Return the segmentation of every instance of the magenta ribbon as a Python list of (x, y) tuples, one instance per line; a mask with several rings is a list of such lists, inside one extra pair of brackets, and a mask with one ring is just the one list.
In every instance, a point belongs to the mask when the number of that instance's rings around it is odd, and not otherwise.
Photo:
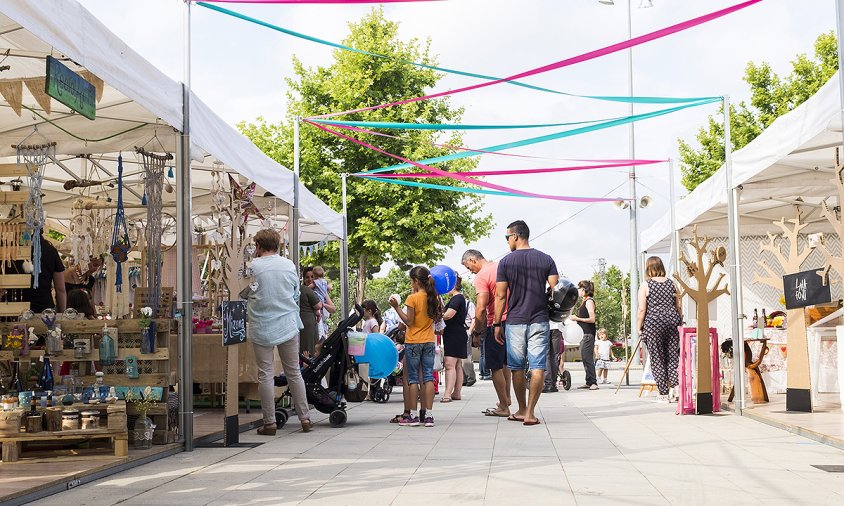
[(195, 2), (202, 1), (206, 3), (227, 3), (250, 4), (360, 4), (383, 3), (423, 2), (424, 1), (446, 1), (444, 0), (189, 0)]
[(451, 95), (523, 78), (562, 68), (604, 56), (692, 28), (761, 2), (762, 0), (749, 0), (739, 4), (695, 18), (658, 30), (595, 50), (526, 71), (507, 77), (438, 93), (367, 107), (315, 116), (311, 118), (326, 118), (373, 110)]
[(621, 199), (617, 198), (583, 197), (551, 195), (523, 191), (496, 184), (481, 181), (465, 176), (460, 173), (449, 172), (408, 159), (388, 152), (373, 145), (344, 134), (333, 130), (323, 125), (303, 119), (303, 121), (320, 129), (347, 140), (368, 148), (385, 155), (415, 166), (435, 174), (441, 177), (445, 177), (457, 180), (465, 183), (523, 196), (528, 197), (560, 201), (581, 202), (613, 202)]
[[(562, 167), (500, 170), (494, 171), (477, 171), (461, 172), (460, 174), (473, 177), (494, 176), (535, 174), (587, 170), (606, 168), (614, 168), (664, 163), (667, 160), (630, 160), (623, 163), (615, 163)], [(418, 178), (441, 177), (438, 175), (427, 172), (425, 173), (394, 173), (390, 174), (380, 173), (377, 177), (386, 178)]]

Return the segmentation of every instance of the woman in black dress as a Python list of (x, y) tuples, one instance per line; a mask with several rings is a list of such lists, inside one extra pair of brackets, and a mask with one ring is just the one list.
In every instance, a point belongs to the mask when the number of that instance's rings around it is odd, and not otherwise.
[(443, 316), (446, 325), (442, 335), (444, 344), (445, 388), (441, 402), (448, 402), (461, 399), (461, 389), (463, 382), (462, 360), (467, 358), (467, 336), (465, 324), (467, 309), (466, 299), (462, 293), (461, 279), (458, 275), (454, 289), (450, 292), (451, 298), (445, 308)]
[(582, 300), (576, 316), (570, 316), (571, 320), (576, 321), (583, 331), (583, 337), (580, 344), (580, 348), (583, 366), (585, 371), (585, 384), (577, 388), (581, 389), (598, 390), (597, 379), (595, 368), (595, 358), (594, 354), (596, 327), (596, 305), (594, 299), (594, 286), (592, 282), (588, 280), (583, 280), (578, 283), (578, 291)]
[(666, 277), (664, 265), (659, 257), (653, 256), (647, 259), (645, 272), (647, 281), (641, 285), (638, 294), (639, 307), (638, 314), (638, 324), (642, 341), (644, 341), (650, 356), (650, 366), (659, 391), (658, 402), (668, 402), (669, 389), (678, 384), (679, 346), (678, 326), (682, 323), (682, 311), (680, 294), (672, 281)]

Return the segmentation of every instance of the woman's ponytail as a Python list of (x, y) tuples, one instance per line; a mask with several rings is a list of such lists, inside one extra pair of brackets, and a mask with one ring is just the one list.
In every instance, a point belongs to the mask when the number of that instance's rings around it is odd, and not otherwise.
[(410, 277), (417, 280), (426, 293), (427, 297), (427, 315), (435, 322), (441, 319), (444, 311), (443, 310), (442, 302), (437, 292), (434, 280), (428, 269), (422, 266), (417, 266), (410, 270)]

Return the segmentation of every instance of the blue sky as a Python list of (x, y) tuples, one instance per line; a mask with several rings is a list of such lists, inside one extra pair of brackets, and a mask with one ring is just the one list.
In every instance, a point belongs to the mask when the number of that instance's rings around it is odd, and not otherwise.
[[(384, 5), (386, 16), (401, 22), (401, 37), (428, 39), (442, 66), (498, 76), (509, 75), (623, 40), (626, 36), (626, 0), (617, 0), (615, 6), (600, 5), (596, 0), (450, 0), (442, 2)], [(817, 35), (835, 28), (835, 0), (767, 0), (709, 24), (634, 48), (634, 94), (641, 95), (687, 96), (730, 95), (735, 102), (747, 98), (747, 86), (741, 79), (747, 62), (767, 61), (781, 74), (788, 73), (795, 54), (809, 52)], [(286, 104), (284, 78), (292, 75), (291, 57), (296, 54), (307, 66), (330, 65), (332, 50), (195, 6), (192, 10), (192, 88), (230, 124), (260, 116), (275, 121), (284, 117)], [(534, 236), (565, 222), (531, 243), (554, 257), (562, 273), (573, 279), (589, 278), (600, 256), (625, 269), (629, 266), (628, 215), (607, 204), (581, 204), (487, 197), (486, 207), (497, 223), (490, 236), (471, 245), (493, 258), (506, 253), (503, 230), (510, 221), (525, 219)], [(80, 0), (82, 4), (148, 60), (177, 81), (183, 78), (183, 4), (181, 0)], [(540, 123), (584, 120), (627, 115), (627, 106), (551, 95), (504, 84), (452, 96), (453, 104), (466, 107), (464, 123)], [(229, 8), (307, 34), (338, 42), (347, 34), (347, 23), (361, 18), (371, 7), (332, 5), (272, 5), (256, 6), (228, 4)], [(627, 55), (620, 53), (530, 78), (530, 83), (582, 94), (627, 95)], [(637, 158), (677, 158), (677, 138), (689, 139), (717, 107), (713, 104), (636, 124), (635, 146)], [(541, 193), (600, 196), (619, 186), (611, 195), (628, 195), (626, 170), (495, 178), (495, 182)], [(620, 127), (529, 147), (513, 152), (556, 158), (626, 158), (628, 153), (628, 127)], [(638, 0), (633, 0), (632, 27), (635, 36), (738, 3), (738, 0), (653, 0), (654, 8), (638, 9)], [(640, 169), (639, 195), (651, 195), (655, 203), (640, 212), (640, 230), (668, 211), (669, 183), (665, 164)], [(473, 148), (532, 136), (532, 132), (485, 131), (467, 133), (464, 141)], [(504, 157), (484, 156), (479, 167), (488, 169), (548, 166), (547, 161), (515, 162)], [(478, 82), (468, 78), (448, 76), (436, 87), (438, 92)], [(458, 244), (443, 262), (456, 268), (466, 245)], [(636, 113), (653, 109), (636, 106)], [(678, 196), (686, 192), (676, 183)]]

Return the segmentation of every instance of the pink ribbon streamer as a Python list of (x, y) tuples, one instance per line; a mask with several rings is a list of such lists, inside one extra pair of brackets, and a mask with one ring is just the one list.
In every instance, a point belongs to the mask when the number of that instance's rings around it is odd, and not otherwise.
[(452, 90), (393, 102), (384, 104), (317, 116), (311, 118), (326, 118), (373, 110), (451, 95), (523, 78), (569, 66), (607, 55), (689, 29), (716, 19), (761, 2), (762, 0), (749, 0), (742, 3), (692, 19), (624, 41), (563, 60), (497, 80), (489, 81)]
[(334, 135), (368, 148), (385, 155), (415, 166), (435, 174), (441, 177), (446, 177), (470, 184), (495, 190), (502, 191), (524, 196), (529, 197), (551, 200), (577, 202), (613, 202), (619, 200), (619, 198), (607, 198), (563, 196), (532, 193), (478, 180), (465, 176), (460, 173), (449, 172), (408, 159), (388, 152), (373, 145), (336, 131), (326, 127), (320, 124), (311, 122), (303, 119), (305, 122)]
[(227, 3), (250, 4), (360, 4), (383, 3), (403, 3), (412, 2), (435, 1), (446, 1), (444, 0), (190, 0), (194, 2), (202, 1), (206, 3)]
[[(632, 160), (625, 163), (618, 163), (562, 167), (523, 169), (515, 169), (491, 171), (477, 171), (461, 172), (460, 174), (473, 177), (492, 176), (517, 175), (535, 174), (561, 172), (587, 170), (605, 168), (611, 168), (635, 166), (661, 163), (665, 160)], [(383, 174), (385, 173), (371, 174), (381, 178), (420, 178), (441, 177), (436, 174), (427, 173), (401, 173)]]
[[(499, 151), (490, 151), (430, 142), (430, 145), (447, 149), (485, 154), (520, 158), (550, 160), (601, 163), (611, 163), (626, 166), (636, 165), (639, 160), (616, 159), (577, 159), (555, 158), (543, 157), (511, 153), (506, 153)], [(336, 124), (332, 124), (332, 128), (341, 128), (361, 133), (405, 141), (401, 137), (350, 125)], [(389, 177), (391, 176), (381, 173), (378, 177)], [(654, 163), (662, 162), (668, 160), (655, 160)], [(311, 121), (306, 123), (313, 124)]]

